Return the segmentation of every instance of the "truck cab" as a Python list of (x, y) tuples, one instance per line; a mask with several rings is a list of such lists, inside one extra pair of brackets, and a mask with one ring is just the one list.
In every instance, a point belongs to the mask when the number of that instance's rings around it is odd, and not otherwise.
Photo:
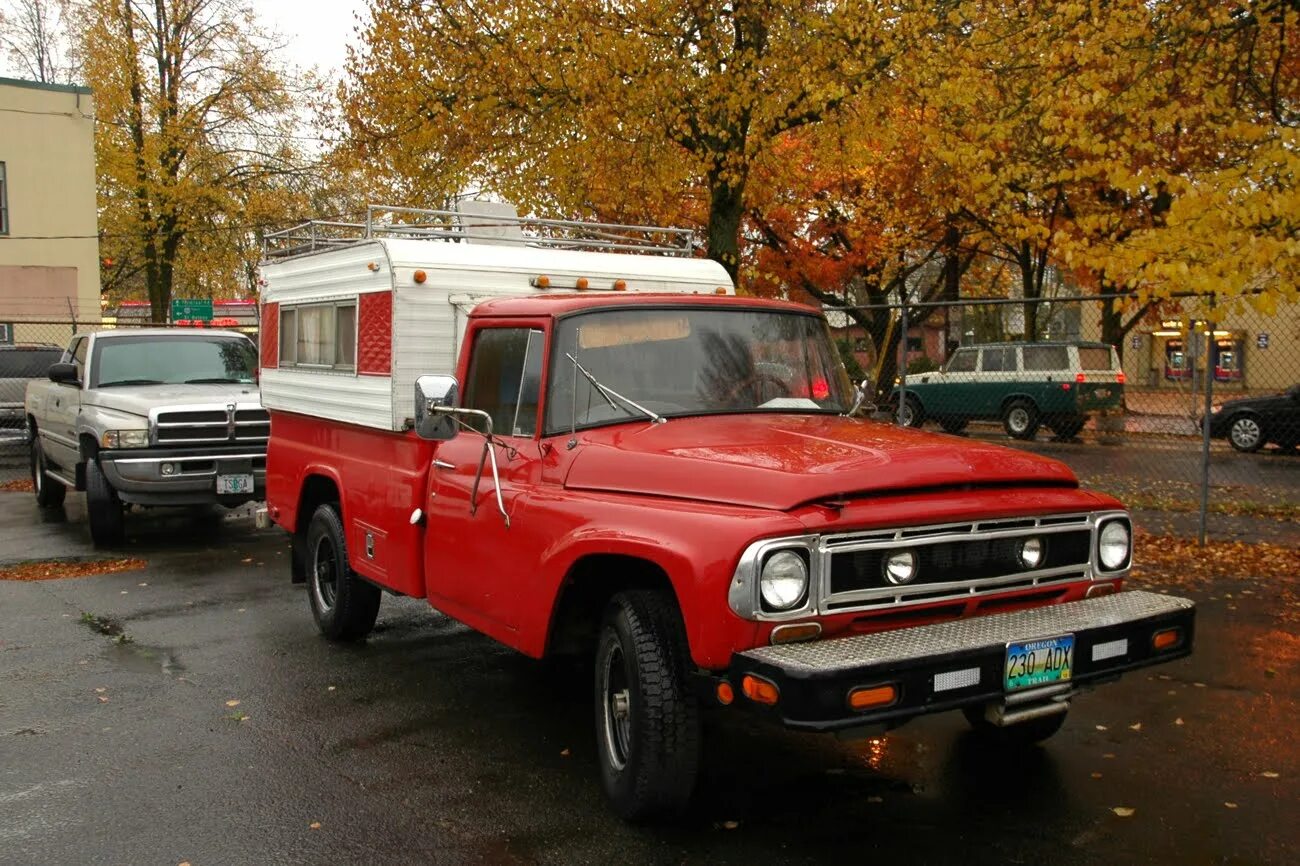
[[(294, 538), (294, 579), (307, 581), (311, 613), (327, 639), (362, 640), (374, 625), (384, 591), (415, 597), (533, 658), (579, 653), (594, 658), (593, 707), (602, 783), (617, 812), (634, 820), (672, 812), (688, 801), (701, 763), (700, 709), (706, 702), (799, 730), (875, 734), (926, 713), (959, 710), (992, 742), (1035, 742), (1056, 732), (1079, 688), (1190, 653), (1195, 613), (1187, 600), (1120, 589), (1132, 563), (1132, 521), (1120, 501), (1082, 489), (1066, 465), (1035, 455), (865, 420), (820, 311), (799, 304), (696, 290), (725, 276), (700, 262), (677, 273), (677, 291), (550, 292), (550, 285), (612, 284), (667, 269), (639, 255), (483, 251), (480, 274), (498, 296), (477, 299), (445, 332), (432, 312), (464, 292), (469, 250), (364, 241), (350, 255), (335, 249), (267, 269), (269, 319), (297, 306), (329, 303), (359, 310), (358, 335), (391, 335), (388, 367), (371, 367), (378, 382), (358, 383), (359, 375), (287, 376), (264, 337), (262, 388), (274, 429), (268, 456), (268, 516)], [(353, 406), (353, 420), (325, 420), (342, 394), (391, 394), (393, 427), (383, 429), (384, 404)], [(447, 340), (458, 346), (455, 366), (436, 370), (434, 345)], [(307, 279), (322, 283), (319, 298), (303, 288)], [(561, 264), (600, 275), (559, 274)], [(425, 337), (400, 330), (423, 320)]]

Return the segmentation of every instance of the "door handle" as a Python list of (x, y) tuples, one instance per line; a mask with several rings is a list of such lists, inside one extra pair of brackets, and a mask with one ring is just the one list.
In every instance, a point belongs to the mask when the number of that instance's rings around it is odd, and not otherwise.
[(452, 470), (456, 468), (454, 464), (435, 458), (432, 463), (436, 468)]

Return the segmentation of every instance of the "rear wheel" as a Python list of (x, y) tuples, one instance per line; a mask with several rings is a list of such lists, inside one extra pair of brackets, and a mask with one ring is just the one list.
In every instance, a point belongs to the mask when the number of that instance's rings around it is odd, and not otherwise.
[(1082, 415), (1072, 415), (1054, 419), (1050, 425), (1056, 436), (1062, 439), (1072, 439), (1080, 433), (1087, 421), (1087, 417)]
[(1240, 415), (1231, 421), (1227, 435), (1233, 448), (1241, 452), (1249, 453), (1258, 450), (1264, 443), (1264, 432), (1259, 419), (1251, 415)]
[(1064, 724), (1068, 710), (1006, 726), (998, 726), (988, 720), (985, 715), (983, 706), (963, 707), (963, 713), (976, 735), (993, 745), (1004, 747), (1023, 747), (1042, 742), (1057, 733)]
[(919, 400), (911, 396), (907, 396), (896, 412), (897, 423), (901, 426), (914, 428), (922, 426), (925, 420), (924, 410)]
[(324, 504), (318, 507), (311, 520), (307, 534), (308, 578), (308, 594), (312, 613), (322, 634), (331, 641), (353, 641), (365, 638), (371, 631), (376, 621), (382, 595), (378, 587), (365, 581), (350, 568), (343, 525), (334, 504)]
[(86, 462), (86, 501), (89, 526), (93, 544), (98, 547), (112, 547), (122, 543), (124, 536), (124, 506), (116, 491), (104, 474), (97, 460), (93, 457)]
[(649, 591), (631, 591), (615, 595), (605, 611), (597, 646), (595, 673), (595, 714), (598, 756), (603, 785), (616, 812), (626, 819), (639, 820), (677, 813), (687, 805), (694, 788), (700, 761), (700, 724), (698, 703), (687, 684), (688, 653), (682, 622), (674, 604), (662, 594)]
[(56, 508), (62, 504), (66, 496), (66, 487), (60, 482), (48, 478), (45, 474), (46, 467), (43, 452), (38, 438), (32, 433), (30, 456), (30, 464), (33, 487), (38, 505), (42, 508)]
[(1003, 417), (1004, 428), (1008, 435), (1014, 438), (1024, 440), (1032, 440), (1036, 434), (1041, 423), (1036, 406), (1030, 400), (1019, 399), (1009, 402), (1004, 410)]
[(939, 421), (941, 428), (947, 433), (956, 435), (961, 433), (967, 428), (969, 421), (964, 418), (950, 418), (941, 418)]

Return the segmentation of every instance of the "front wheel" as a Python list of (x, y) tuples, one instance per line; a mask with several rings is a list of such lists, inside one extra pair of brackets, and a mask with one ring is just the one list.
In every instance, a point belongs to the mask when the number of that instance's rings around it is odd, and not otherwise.
[(1028, 400), (1020, 399), (1011, 401), (1006, 407), (1003, 416), (1004, 428), (1007, 434), (1013, 438), (1024, 440), (1032, 440), (1036, 434), (1041, 423), (1036, 406)]
[(1249, 415), (1242, 415), (1232, 420), (1228, 432), (1229, 441), (1233, 448), (1240, 452), (1249, 453), (1256, 451), (1264, 444), (1264, 434), (1262, 426), (1256, 417)]
[(121, 544), (124, 537), (124, 506), (117, 492), (104, 474), (97, 459), (93, 457), (86, 461), (86, 503), (89, 526), (93, 543), (97, 547), (113, 547)]
[(641, 820), (680, 812), (687, 805), (694, 788), (700, 761), (700, 724), (698, 703), (687, 684), (688, 651), (681, 619), (673, 603), (662, 594), (648, 591), (631, 591), (615, 595), (605, 611), (598, 642), (595, 672), (595, 714), (598, 756), (604, 788), (616, 812), (627, 820)]
[(999, 726), (989, 721), (984, 714), (984, 706), (963, 707), (963, 713), (975, 734), (991, 745), (1014, 748), (1030, 746), (1042, 742), (1057, 733), (1064, 724), (1068, 710), (1010, 725)]
[(39, 439), (33, 431), (32, 436), (30, 454), (30, 467), (34, 493), (39, 507), (44, 508), (56, 508), (63, 503), (67, 492), (66, 488), (61, 482), (53, 481), (45, 475), (46, 467), (43, 452)]
[(899, 407), (896, 414), (896, 419), (899, 426), (914, 428), (921, 427), (925, 419), (923, 407), (917, 398), (908, 396)]
[(1080, 433), (1087, 422), (1087, 416), (1079, 415), (1072, 415), (1054, 419), (1050, 425), (1054, 433), (1061, 439), (1073, 439)]
[(310, 522), (307, 535), (308, 595), (312, 613), (323, 636), (332, 641), (353, 641), (365, 638), (374, 627), (382, 596), (380, 588), (365, 581), (350, 568), (343, 525), (335, 505), (323, 504), (317, 508)]

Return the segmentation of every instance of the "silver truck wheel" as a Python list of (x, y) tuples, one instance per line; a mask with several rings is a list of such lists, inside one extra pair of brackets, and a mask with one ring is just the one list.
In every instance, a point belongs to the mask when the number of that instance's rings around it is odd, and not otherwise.
[(606, 610), (599, 635), (595, 672), (595, 714), (598, 759), (604, 788), (616, 812), (628, 820), (643, 820), (678, 813), (687, 805), (694, 789), (700, 761), (700, 725), (698, 704), (686, 681), (689, 653), (679, 612), (670, 597), (651, 591), (629, 591), (614, 596)]
[(1037, 433), (1040, 423), (1037, 408), (1029, 400), (1017, 399), (1008, 404), (1003, 414), (1004, 428), (1007, 434), (1013, 438), (1025, 440), (1032, 440)]
[(124, 507), (116, 491), (105, 476), (97, 460), (93, 458), (86, 461), (86, 499), (88, 520), (92, 541), (96, 547), (110, 547), (120, 545), (124, 537)]
[(45, 474), (46, 467), (43, 452), (39, 440), (34, 434), (31, 441), (30, 456), (32, 483), (38, 506), (42, 508), (56, 508), (62, 504), (66, 496), (66, 488), (62, 483), (50, 480)]

